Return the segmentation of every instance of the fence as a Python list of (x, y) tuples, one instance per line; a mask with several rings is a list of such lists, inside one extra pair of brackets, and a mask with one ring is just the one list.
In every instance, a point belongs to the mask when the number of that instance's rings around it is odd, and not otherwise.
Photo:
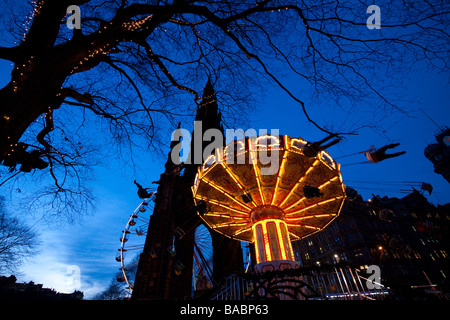
[[(288, 270), (283, 274), (278, 272), (262, 274), (255, 274), (231, 275), (226, 279), (226, 283), (213, 295), (212, 300), (247, 300), (271, 298), (278, 298), (283, 294), (285, 298), (292, 299), (335, 300), (383, 300), (389, 293), (388, 289), (379, 283), (375, 283), (361, 275), (361, 271), (355, 268), (349, 267), (341, 267), (337, 266), (325, 271), (318, 270), (314, 271), (303, 272), (295, 270)], [(375, 289), (368, 289), (367, 283), (369, 287)]]

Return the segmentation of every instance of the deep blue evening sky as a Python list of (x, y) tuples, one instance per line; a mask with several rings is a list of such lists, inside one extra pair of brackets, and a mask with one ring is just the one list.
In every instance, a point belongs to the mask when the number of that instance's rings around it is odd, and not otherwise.
[[(61, 223), (51, 225), (38, 221), (38, 217), (22, 212), (14, 212), (22, 217), (40, 233), (41, 252), (22, 266), (19, 281), (33, 281), (63, 292), (71, 292), (74, 288), (66, 271), (69, 265), (78, 265), (81, 272), (81, 289), (89, 299), (108, 285), (120, 266), (114, 259), (120, 244), (119, 238), (129, 216), (139, 203), (133, 179), (137, 179), (143, 186), (150, 186), (152, 181), (157, 180), (164, 167), (165, 157), (143, 151), (135, 157), (136, 168), (126, 166), (113, 158), (95, 169), (94, 194), (97, 198), (95, 214), (84, 217), (81, 221), (74, 224)], [(381, 136), (369, 128), (361, 129), (358, 136), (351, 136), (328, 150), (334, 158), (368, 149), (371, 144), (380, 147), (388, 143), (401, 142), (400, 146), (390, 152), (407, 151), (405, 155), (375, 164), (345, 165), (365, 161), (364, 154), (341, 159), (343, 182), (357, 189), (366, 201), (374, 195), (394, 197), (406, 196), (398, 189), (410, 189), (407, 183), (397, 186), (389, 182), (422, 181), (432, 184), (434, 189), (431, 196), (425, 195), (434, 205), (450, 202), (450, 185), (441, 176), (434, 173), (432, 164), (425, 157), (423, 152), (428, 143), (434, 143), (434, 134), (438, 129), (421, 111), (425, 111), (440, 126), (450, 126), (450, 93), (447, 74), (438, 74), (427, 70), (427, 66), (422, 66), (421, 70), (405, 74), (403, 86), (407, 88), (405, 98), (416, 102), (409, 107), (412, 111), (406, 115), (395, 114), (385, 119), (381, 126), (388, 132)], [(307, 122), (299, 106), (282, 91), (274, 85), (264, 89), (265, 95), (259, 102), (248, 126), (241, 129), (279, 129), (280, 133), (295, 137), (299, 136), (310, 141), (321, 140), (325, 135)], [(314, 102), (308, 95), (309, 88), (298, 84), (296, 78), (283, 78), (294, 92), (302, 96), (309, 107), (311, 117), (321, 123), (338, 123), (347, 120), (348, 115), (332, 105), (321, 104), (315, 108)], [(0, 59), (0, 88), (9, 82), (11, 64)], [(14, 206), (15, 192), (0, 190), (1, 194)], [(362, 119), (370, 120), (369, 112), (360, 114)], [(21, 192), (31, 192), (32, 187), (29, 183)], [(192, 129), (191, 120), (184, 120), (188, 130)], [(366, 104), (363, 109), (372, 108)], [(167, 147), (170, 142), (167, 136)], [(359, 183), (351, 181), (364, 181)]]
[[(96, 168), (94, 186), (97, 199), (95, 215), (85, 217), (81, 222), (72, 225), (64, 224), (52, 225), (37, 223), (36, 228), (41, 234), (41, 252), (23, 266), (19, 281), (33, 281), (60, 291), (73, 291), (73, 286), (66, 272), (68, 265), (79, 265), (81, 272), (81, 288), (87, 299), (107, 286), (120, 266), (114, 259), (119, 247), (119, 238), (129, 215), (139, 203), (133, 179), (137, 179), (146, 186), (159, 179), (166, 158), (143, 152), (137, 160), (137, 172), (130, 168), (124, 169), (122, 164), (112, 160), (108, 165)], [(420, 112), (418, 111), (405, 116), (397, 123), (386, 121), (386, 127), (393, 126), (387, 131), (391, 140), (375, 133), (370, 129), (363, 129), (358, 136), (352, 136), (328, 150), (332, 156), (337, 157), (365, 150), (372, 144), (379, 147), (389, 143), (400, 142), (398, 149), (408, 151), (403, 156), (375, 164), (345, 165), (366, 160), (363, 155), (355, 156), (342, 159), (342, 177), (349, 186), (356, 185), (365, 199), (369, 199), (373, 193), (380, 196), (400, 197), (405, 196), (399, 190), (409, 188), (406, 183), (402, 186), (392, 185), (387, 182), (424, 181), (432, 184), (434, 188), (432, 196), (425, 194), (430, 201), (436, 204), (442, 204), (450, 201), (450, 186), (441, 176), (434, 173), (432, 165), (423, 155), (423, 151), (427, 144), (434, 142), (433, 134), (438, 128)], [(280, 90), (272, 87), (256, 113), (250, 127), (257, 129), (279, 129), (281, 134), (292, 136), (299, 136), (312, 141), (319, 140), (325, 136), (306, 121), (296, 104)], [(445, 74), (439, 75), (422, 71), (411, 74), (408, 81), (409, 93), (420, 101), (415, 108), (421, 108), (440, 125), (444, 126), (450, 124), (450, 93)], [(346, 116), (336, 111), (323, 115), (320, 110), (314, 110), (310, 114), (317, 119), (343, 120)], [(8, 64), (1, 62), (1, 86), (8, 82)], [(23, 216), (33, 225), (33, 218), (26, 214)], [(369, 183), (351, 183), (346, 181), (364, 181)], [(14, 201), (14, 194), (6, 199)]]

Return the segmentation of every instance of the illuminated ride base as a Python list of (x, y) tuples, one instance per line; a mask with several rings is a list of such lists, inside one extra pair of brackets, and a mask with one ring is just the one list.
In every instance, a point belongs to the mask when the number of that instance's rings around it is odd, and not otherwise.
[[(233, 142), (209, 157), (199, 169), (192, 189), (195, 201), (201, 217), (212, 229), (233, 239), (255, 243), (256, 262), (255, 271), (260, 273), (295, 268), (298, 264), (294, 259), (291, 240), (299, 240), (322, 230), (340, 213), (345, 197), (345, 193), (340, 172), (340, 166), (329, 155), (326, 151), (320, 151), (315, 155), (306, 150), (308, 142), (300, 138), (266, 135)], [(277, 298), (285, 299), (281, 293)]]

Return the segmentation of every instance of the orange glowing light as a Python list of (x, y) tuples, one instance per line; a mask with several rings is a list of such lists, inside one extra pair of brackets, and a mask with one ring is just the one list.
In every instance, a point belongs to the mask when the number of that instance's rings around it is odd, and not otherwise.
[(286, 231), (287, 229), (286, 224), (283, 220), (277, 219), (265, 219), (255, 223), (252, 228), (254, 235), (255, 242), (257, 263), (276, 260), (294, 260), (292, 254), (292, 248), (288, 233)]
[[(256, 262), (271, 261), (276, 259), (287, 260), (294, 260), (291, 239), (298, 240), (320, 231), (339, 215), (345, 199), (345, 191), (340, 171), (340, 165), (334, 161), (328, 153), (322, 152), (315, 156), (307, 156), (302, 152), (307, 143), (304, 139), (285, 136), (267, 136), (255, 137), (232, 143), (237, 144), (243, 163), (227, 163), (227, 149), (231, 144), (217, 151), (214, 159), (211, 155), (200, 168), (192, 188), (195, 204), (202, 200), (207, 203), (208, 210), (200, 215), (204, 222), (216, 231), (233, 239), (255, 243)], [(270, 161), (276, 161), (277, 165), (273, 174), (262, 174), (262, 170), (267, 167), (268, 163), (261, 163), (261, 152), (265, 153), (267, 159), (270, 150)], [(305, 186), (312, 186), (320, 189), (321, 197), (306, 197), (303, 190)]]

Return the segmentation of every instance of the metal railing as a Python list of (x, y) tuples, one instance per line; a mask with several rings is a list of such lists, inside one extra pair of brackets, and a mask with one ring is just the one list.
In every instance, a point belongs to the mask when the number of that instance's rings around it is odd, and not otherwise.
[[(389, 294), (389, 290), (381, 284), (377, 283), (374, 289), (369, 289), (366, 284), (374, 282), (364, 277), (359, 274), (360, 270), (350, 267), (336, 267), (331, 271), (324, 272), (322, 271), (312, 272), (295, 277), (302, 281), (291, 282), (291, 285), (302, 286), (301, 290), (302, 296), (300, 299), (327, 300), (382, 300)], [(224, 285), (212, 296), (211, 300), (243, 300), (256, 299), (253, 290), (261, 289), (260, 280), (255, 283), (255, 275), (248, 277), (246, 274), (240, 275), (233, 274), (228, 277)], [(286, 283), (282, 283), (277, 292), (281, 290), (290, 290), (286, 288)], [(256, 295), (257, 299), (262, 297), (260, 295)], [(298, 287), (291, 290), (298, 289)]]
[(253, 290), (253, 283), (244, 278), (239, 276), (234, 273), (226, 278), (226, 284), (216, 292), (210, 300), (246, 300), (247, 295)]

